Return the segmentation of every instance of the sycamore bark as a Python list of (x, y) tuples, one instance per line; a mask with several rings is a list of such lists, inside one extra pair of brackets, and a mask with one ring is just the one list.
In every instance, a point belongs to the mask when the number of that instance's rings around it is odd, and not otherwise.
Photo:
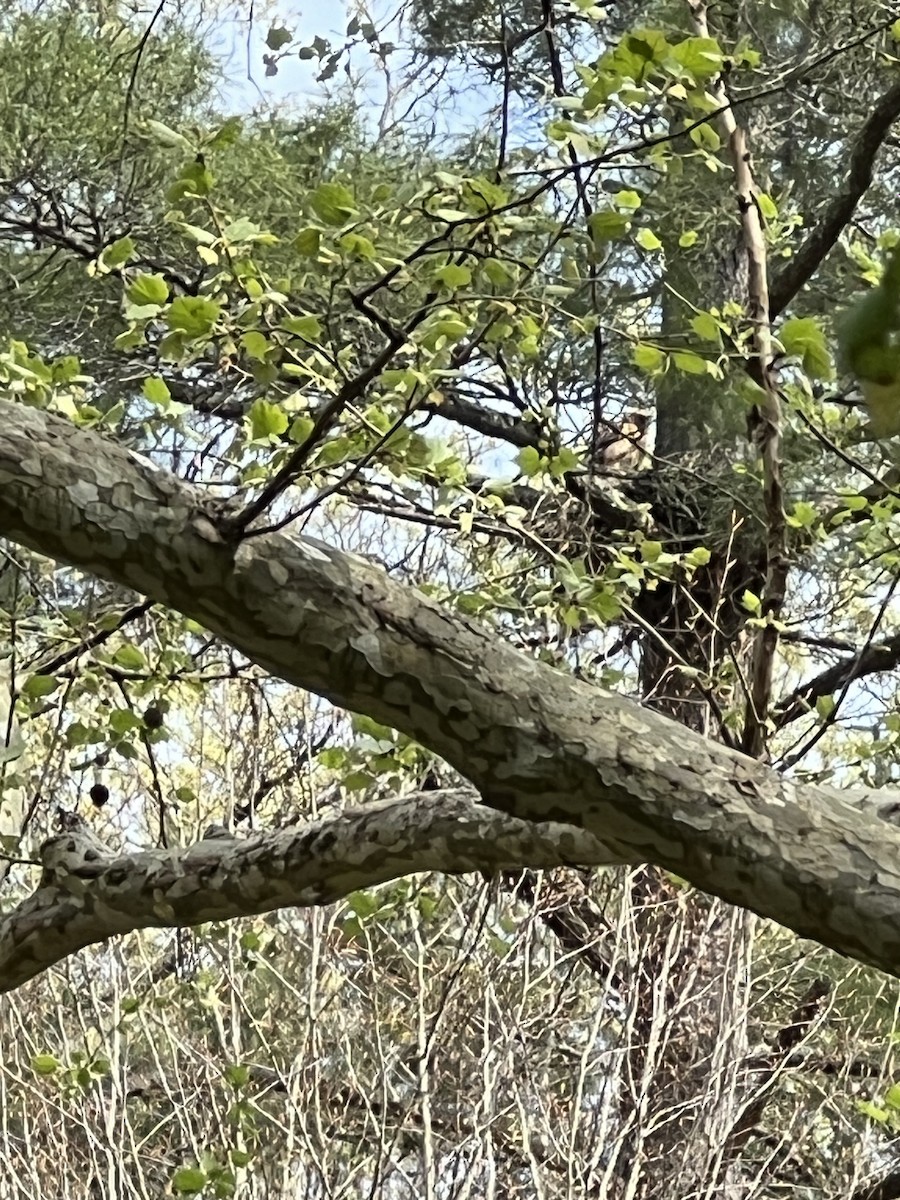
[[(485, 804), (520, 822), (549, 824), (560, 838), (559, 861), (652, 862), (731, 903), (745, 907), (848, 955), (900, 976), (900, 795), (800, 785), (647, 709), (539, 663), (501, 642), (492, 629), (457, 616), (362, 558), (340, 552), (311, 538), (263, 532), (230, 545), (219, 534), (219, 514), (202, 492), (102, 436), (44, 412), (0, 400), (0, 536), (128, 587), (194, 618), (280, 678), (384, 722), (415, 738), (461, 771)], [(197, 923), (212, 914), (154, 905), (153, 889), (142, 888), (144, 908), (105, 896), (104, 905), (122, 905), (123, 917), (101, 936), (149, 924)], [(461, 868), (436, 854), (423, 820), (421, 856), (412, 844), (393, 873)], [(328, 898), (367, 884), (358, 862), (342, 879), (338, 863)], [(245, 855), (231, 860), (231, 870), (264, 873), (270, 868)], [(472, 851), (471, 868), (497, 866), (495, 854)], [(56, 958), (71, 951), (61, 913)], [(241, 888), (224, 917), (262, 909), (241, 906)], [(522, 865), (544, 865), (522, 843)], [(120, 886), (128, 891), (128, 860), (119, 860)], [(82, 879), (81, 904), (98, 882)], [(386, 878), (374, 861), (370, 883)], [(7, 935), (0, 929), (0, 973)], [(293, 892), (282, 903), (306, 903)], [(578, 831), (592, 838), (589, 854)], [(54, 955), (37, 955), (44, 967)]]

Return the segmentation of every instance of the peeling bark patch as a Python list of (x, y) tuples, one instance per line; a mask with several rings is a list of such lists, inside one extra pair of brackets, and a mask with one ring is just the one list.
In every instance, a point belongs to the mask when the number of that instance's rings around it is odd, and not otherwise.
[(369, 665), (381, 675), (391, 674), (383, 663), (379, 639), (374, 633), (368, 632), (359, 636), (349, 638), (349, 646), (363, 655)]

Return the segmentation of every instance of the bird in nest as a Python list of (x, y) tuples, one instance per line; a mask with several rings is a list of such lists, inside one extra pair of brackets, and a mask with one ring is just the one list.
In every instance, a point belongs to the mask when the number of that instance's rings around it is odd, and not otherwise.
[(604, 422), (606, 429), (597, 431), (592, 448), (595, 469), (620, 473), (632, 473), (646, 468), (649, 464), (648, 435), (651, 418), (649, 413), (629, 409), (623, 415), (622, 420), (615, 422)]

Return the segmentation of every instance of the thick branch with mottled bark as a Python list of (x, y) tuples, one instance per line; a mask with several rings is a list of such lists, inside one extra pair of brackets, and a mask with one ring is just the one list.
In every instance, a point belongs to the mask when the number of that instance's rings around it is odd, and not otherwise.
[[(305, 537), (273, 532), (230, 543), (217, 530), (217, 512), (202, 492), (109, 440), (46, 412), (0, 400), (0, 535), (129, 588), (194, 618), (280, 678), (399, 729), (437, 753), (469, 779), (486, 803), (520, 820), (574, 825), (593, 835), (617, 860), (654, 862), (710, 893), (780, 922), (847, 955), (900, 975), (900, 831), (892, 824), (900, 808), (897, 794), (796, 785), (765, 767), (640, 706), (529, 658), (503, 642), (492, 627), (462, 618), (363, 559)], [(409, 863), (408, 870), (430, 869), (430, 861)], [(209, 920), (187, 905), (182, 916)]]
[(602, 865), (617, 861), (592, 835), (576, 828), (520, 820), (478, 804), (470, 793), (456, 789), (424, 792), (352, 811), (289, 831), (236, 838), (214, 827), (196, 846), (117, 856), (84, 829), (49, 839), (42, 848), (43, 876), (36, 892), (0, 920), (0, 992), (10, 991), (78, 949), (136, 929), (186, 926), (258, 914), (285, 907), (323, 905), (361, 889), (415, 872), (430, 871), (458, 874), (476, 870), (492, 873), (520, 865), (557, 866), (576, 861)]

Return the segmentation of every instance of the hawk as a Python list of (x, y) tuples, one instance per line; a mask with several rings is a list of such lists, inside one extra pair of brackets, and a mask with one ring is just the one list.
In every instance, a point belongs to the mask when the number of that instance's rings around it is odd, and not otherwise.
[(630, 410), (625, 412), (621, 422), (607, 424), (607, 431), (598, 431), (594, 443), (594, 463), (597, 468), (622, 472), (635, 472), (648, 464), (647, 435), (651, 417), (648, 413)]

